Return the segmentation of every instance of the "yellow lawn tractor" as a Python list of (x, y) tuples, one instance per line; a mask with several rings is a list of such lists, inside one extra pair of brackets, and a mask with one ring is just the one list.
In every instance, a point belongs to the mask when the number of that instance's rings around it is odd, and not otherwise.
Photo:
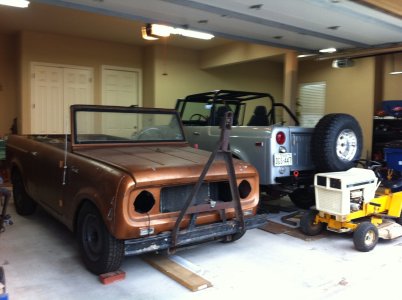
[[(377, 244), (379, 238), (387, 239), (391, 239), (402, 236), (402, 220), (401, 216), (402, 204), (402, 192), (393, 192), (391, 185), (397, 184), (388, 180), (384, 180), (383, 187), (379, 188), (380, 184), (378, 173), (373, 171), (375, 165), (372, 169), (354, 168), (342, 172), (322, 173), (315, 174), (314, 182), (316, 201), (316, 210), (310, 210), (305, 212), (300, 220), (300, 229), (304, 234), (312, 236), (320, 234), (326, 225), (327, 230), (341, 233), (344, 232), (353, 232), (353, 241), (356, 249), (363, 252), (371, 251)], [(381, 195), (377, 194), (381, 191)]]

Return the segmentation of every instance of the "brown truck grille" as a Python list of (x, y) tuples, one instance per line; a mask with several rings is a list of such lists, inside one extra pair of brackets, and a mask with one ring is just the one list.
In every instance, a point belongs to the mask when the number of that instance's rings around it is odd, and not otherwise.
[[(179, 211), (183, 208), (184, 204), (190, 195), (195, 185), (184, 185), (182, 186), (166, 187), (161, 189), (160, 206), (160, 212), (165, 213)], [(216, 201), (226, 202), (231, 201), (231, 196), (229, 184), (228, 182), (215, 182), (213, 183), (203, 183), (196, 197), (195, 205), (200, 204), (210, 203), (211, 200)]]

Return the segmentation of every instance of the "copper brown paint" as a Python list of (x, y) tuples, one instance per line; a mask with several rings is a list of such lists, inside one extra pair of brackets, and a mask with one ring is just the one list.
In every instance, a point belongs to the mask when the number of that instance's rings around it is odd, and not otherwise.
[[(178, 115), (174, 110), (135, 108), (89, 105), (76, 105), (71, 107), (71, 135), (44, 136), (32, 135), (11, 135), (7, 143), (7, 159), (15, 182), (14, 189), (17, 198), (26, 193), (29, 201), (33, 198), (33, 203), (38, 204), (73, 231), (80, 230), (79, 216), (84, 207), (91, 207), (89, 215), (99, 213), (107, 235), (119, 246), (125, 244), (125, 255), (135, 254), (169, 248), (165, 241), (158, 239), (158, 235), (169, 235), (181, 210), (162, 212), (161, 191), (177, 187), (177, 200), (173, 189), (166, 201), (186, 201), (187, 195), (180, 188), (190, 185), (195, 185), (211, 153), (190, 147), (186, 142)], [(250, 188), (249, 193), (241, 198), (241, 207), (247, 217), (248, 223), (247, 229), (255, 227), (263, 221), (261, 217), (258, 222), (251, 221), (256, 214), (259, 200), (259, 179), (255, 168), (249, 164), (239, 160), (233, 160), (237, 186), (245, 182)], [(217, 194), (228, 180), (228, 173), (224, 161), (215, 161), (210, 167), (204, 180), (208, 197), (213, 185), (219, 185)], [(208, 224), (208, 231), (214, 231), (214, 223), (222, 224), (222, 215), (217, 211), (206, 211), (198, 214), (196, 222), (198, 228)], [(100, 273), (116, 269), (122, 261), (118, 259), (112, 266), (105, 264), (98, 268), (103, 253), (96, 253), (88, 265), (84, 254), (84, 261), (88, 269), (94, 273)], [(226, 239), (237, 232), (232, 230), (230, 235), (225, 235), (225, 231), (217, 229), (213, 239)], [(226, 221), (235, 218), (234, 208), (228, 208), (224, 210)], [(135, 208), (139, 194), (144, 200), (140, 204), (146, 208), (147, 212)], [(98, 120), (111, 120), (116, 123), (106, 129)], [(184, 230), (188, 225), (190, 217), (185, 216), (179, 227)], [(197, 243), (204, 242), (201, 231), (200, 235), (193, 239)], [(115, 124), (123, 123), (124, 119), (127, 124), (117, 130)], [(82, 241), (84, 250), (86, 242), (90, 245), (95, 241)], [(211, 234), (207, 234), (204, 241), (211, 240)], [(128, 252), (128, 243), (135, 244)], [(128, 133), (128, 128), (135, 128), (133, 133)], [(29, 209), (21, 214), (29, 214), (33, 212)], [(105, 134), (113, 131), (118, 136)], [(18, 179), (20, 175), (22, 184), (18, 186)], [(130, 123), (135, 118), (135, 127)], [(178, 207), (173, 203), (167, 207)], [(170, 121), (162, 125), (164, 119)], [(164, 138), (161, 134), (166, 134), (169, 138)], [(23, 202), (17, 200), (17, 206)], [(142, 243), (137, 246), (137, 240)], [(153, 237), (156, 241), (149, 241)]]

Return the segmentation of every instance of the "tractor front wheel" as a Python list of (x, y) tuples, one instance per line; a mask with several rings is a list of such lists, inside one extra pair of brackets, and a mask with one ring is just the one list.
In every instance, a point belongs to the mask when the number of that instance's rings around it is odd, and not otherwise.
[(314, 236), (319, 234), (323, 231), (324, 225), (324, 223), (317, 223), (315, 222), (315, 218), (318, 212), (314, 210), (307, 210), (302, 216), (300, 220), (300, 228), (303, 233), (310, 236)]
[(377, 227), (370, 222), (366, 221), (359, 224), (356, 230), (354, 231), (353, 238), (354, 245), (357, 250), (362, 252), (366, 252), (370, 251), (377, 245), (379, 237), (379, 235)]

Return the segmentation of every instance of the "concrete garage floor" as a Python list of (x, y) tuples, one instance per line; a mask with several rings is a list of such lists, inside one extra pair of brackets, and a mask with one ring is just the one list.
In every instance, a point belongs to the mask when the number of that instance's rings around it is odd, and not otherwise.
[(5, 270), (7, 292), (10, 300), (40, 299), (187, 299), (350, 299), (357, 296), (372, 299), (392, 295), (397, 298), (400, 293), (400, 271), (402, 267), (402, 238), (391, 241), (381, 241), (373, 251), (366, 253), (355, 251), (351, 235), (329, 233), (315, 240), (307, 241), (284, 233), (274, 234), (258, 229), (249, 230), (243, 238), (233, 244), (212, 243), (177, 252), (175, 257), (185, 261), (186, 265), (211, 282), (214, 286), (197, 292), (192, 292), (144, 262), (140, 257), (127, 257), (121, 267), (126, 273), (126, 279), (107, 285), (101, 284), (98, 277), (88, 272), (81, 263), (73, 234), (40, 209), (32, 217), (19, 217), (11, 204), (9, 210), (15, 225), (5, 227), (6, 231), (0, 235), (0, 264)]

